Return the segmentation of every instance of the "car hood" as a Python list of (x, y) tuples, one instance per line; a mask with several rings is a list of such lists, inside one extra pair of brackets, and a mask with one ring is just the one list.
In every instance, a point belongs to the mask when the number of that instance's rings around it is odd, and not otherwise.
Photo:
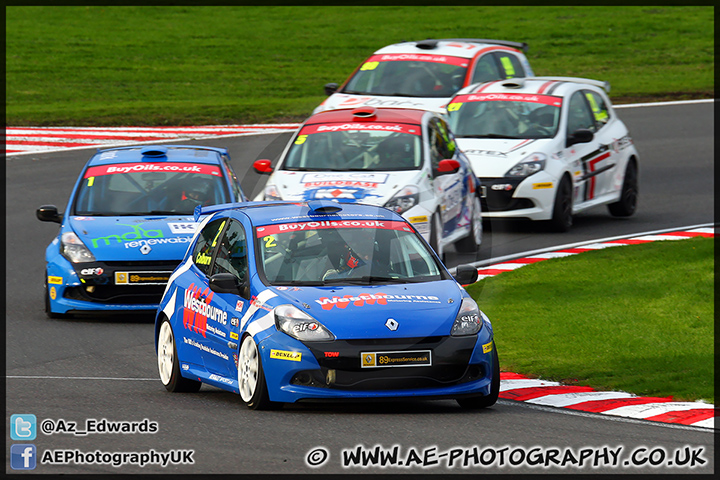
[(328, 110), (341, 109), (347, 109), (361, 107), (392, 108), (407, 108), (425, 110), (431, 111), (443, 114), (447, 113), (446, 108), (447, 103), (453, 97), (429, 97), (384, 96), (358, 95), (336, 93), (329, 97), (313, 111), (313, 114)]
[(503, 177), (508, 170), (531, 154), (538, 152), (547, 154), (558, 150), (555, 146), (556, 140), (552, 139), (485, 139), (457, 138), (456, 140), (459, 148), (467, 157), (471, 163), (474, 172), (479, 178), (496, 177)]
[(395, 337), (399, 338), (449, 335), (462, 301), (462, 291), (455, 281), (450, 280), (412, 284), (329, 287), (272, 287), (279, 296), (277, 306), (283, 302), (307, 304), (311, 307), (304, 310), (325, 326), (339, 339), (362, 339)]
[(290, 201), (305, 201), (315, 199), (325, 199), (358, 202), (382, 206), (389, 200), (402, 188), (408, 185), (417, 185), (422, 174), (420, 170), (385, 172), (305, 172), (278, 170), (268, 179), (268, 184), (275, 184), (283, 200)]
[(98, 261), (119, 260), (138, 261), (182, 260), (197, 226), (192, 216), (153, 216), (87, 217), (75, 216), (69, 218), (66, 227), (71, 228), (91, 251)]

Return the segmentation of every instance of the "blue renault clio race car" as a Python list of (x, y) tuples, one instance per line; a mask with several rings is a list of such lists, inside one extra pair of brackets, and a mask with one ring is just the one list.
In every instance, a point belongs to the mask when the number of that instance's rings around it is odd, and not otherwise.
[(60, 223), (60, 232), (46, 249), (45, 296), (45, 311), (50, 318), (58, 318), (72, 314), (126, 311), (145, 311), (154, 313), (170, 275), (183, 257), (197, 225), (192, 214), (196, 206), (247, 200), (229, 163), (229, 153), (224, 149), (199, 146), (155, 146), (124, 147), (100, 150), (87, 162), (76, 182), (64, 214), (53, 205), (41, 206), (36, 213), (38, 220)]
[(477, 269), (469, 265), (459, 266), (453, 278), (426, 241), (403, 217), (382, 207), (315, 200), (304, 203), (276, 202), (253, 202), (197, 208), (196, 220), (204, 216), (183, 260), (169, 280), (155, 319), (155, 341), (160, 380), (170, 392), (198, 392), (202, 383), (236, 392), (250, 409), (266, 409), (300, 401), (385, 399), (414, 397), (455, 399), (464, 408), (482, 408), (495, 404), (499, 391), (499, 365), (491, 324), (462, 286), (477, 281)]

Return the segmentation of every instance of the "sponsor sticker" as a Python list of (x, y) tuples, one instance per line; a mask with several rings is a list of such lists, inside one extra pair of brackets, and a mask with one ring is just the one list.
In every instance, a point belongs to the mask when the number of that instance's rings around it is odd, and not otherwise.
[(301, 362), (302, 352), (296, 352), (279, 350), (271, 349), (270, 358), (277, 359), (294, 361)]
[(236, 340), (240, 339), (238, 333), (234, 332), (230, 332), (230, 338)]
[(63, 278), (59, 276), (48, 276), (48, 284), (55, 284), (62, 285), (63, 283)]
[(194, 234), (197, 228), (198, 223), (192, 222), (172, 222), (168, 223), (168, 227), (173, 234)]
[(553, 182), (545, 182), (541, 183), (536, 183), (532, 184), (532, 188), (535, 189), (548, 189), (553, 188)]
[(320, 125), (308, 125), (303, 128), (300, 133), (299, 139), (308, 135), (325, 132), (350, 131), (355, 131), (359, 130), (368, 131), (376, 131), (397, 132), (416, 135), (421, 135), (421, 130), (418, 126), (414, 125), (396, 123), (374, 123), (352, 122), (340, 123)]
[(460, 57), (445, 55), (422, 54), (411, 53), (407, 54), (386, 54), (372, 55), (366, 62), (406, 61), (418, 61), (434, 63), (440, 63), (453, 65), (467, 67), (469, 59)]
[(432, 366), (430, 349), (421, 351), (401, 351), (379, 352), (361, 352), (361, 368), (390, 367), (415, 366)]
[(171, 275), (171, 272), (154, 271), (149, 271), (145, 272), (115, 272), (115, 285), (166, 285)]
[(493, 347), (493, 342), (492, 342), (482, 345), (483, 353), (487, 353), (492, 351)]
[(541, 104), (559, 107), (562, 105), (562, 98), (560, 97), (548, 95), (528, 94), (487, 93), (483, 93), (481, 94), (472, 94), (460, 95), (454, 98), (454, 102), (464, 103), (466, 102), (489, 101), (515, 101)]
[(355, 228), (371, 228), (389, 230), (402, 230), (410, 232), (413, 230), (403, 221), (367, 220), (325, 220), (321, 221), (294, 223), (289, 223), (269, 225), (257, 228), (256, 233), (258, 238), (273, 235), (280, 233), (298, 231), (328, 229)]
[(51, 287), (49, 293), (50, 298), (53, 300), (55, 300), (57, 296), (56, 289), (55, 287)]
[(173, 162), (153, 163), (131, 163), (104, 165), (96, 166), (88, 168), (84, 178), (115, 174), (123, 174), (141, 172), (164, 172), (193, 173), (217, 176), (221, 176), (221, 172), (218, 166), (203, 164), (194, 164)]

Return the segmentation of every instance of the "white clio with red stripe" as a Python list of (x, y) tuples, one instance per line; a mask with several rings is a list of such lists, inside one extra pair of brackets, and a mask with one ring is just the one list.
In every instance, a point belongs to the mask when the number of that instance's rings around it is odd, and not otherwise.
[(481, 182), (484, 203), (483, 216), (493, 218), (514, 218), (549, 221), (556, 230), (567, 231), (572, 225), (573, 215), (599, 205), (606, 205), (613, 216), (630, 216), (635, 212), (638, 196), (638, 155), (626, 126), (617, 116), (607, 95), (610, 86), (605, 82), (572, 77), (533, 77), (488, 82), (472, 85), (459, 91), (447, 106), (451, 126), (460, 149), (465, 153)]
[(325, 85), (325, 92), (329, 96), (313, 113), (329, 110), (362, 107), (416, 108), (446, 114), (445, 108), (451, 97), (461, 88), (475, 83), (508, 78), (533, 76), (531, 67), (523, 52), (527, 51), (528, 45), (524, 43), (496, 40), (463, 38), (459, 39), (431, 39), (398, 43), (384, 47), (376, 51), (361, 64), (342, 85), (331, 83)]

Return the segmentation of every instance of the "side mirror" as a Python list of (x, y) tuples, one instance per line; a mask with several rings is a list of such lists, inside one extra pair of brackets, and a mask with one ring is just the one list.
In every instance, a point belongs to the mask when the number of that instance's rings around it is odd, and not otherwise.
[(478, 278), (478, 272), (477, 268), (470, 265), (460, 265), (456, 267), (456, 272), (453, 278), (459, 283), (464, 286), (472, 284), (476, 282)]
[(218, 293), (228, 293), (239, 294), (240, 283), (239, 280), (235, 275), (228, 273), (219, 273), (210, 277), (209, 282), (209, 286), (212, 291)]
[(456, 173), (460, 168), (460, 163), (458, 160), (450, 159), (444, 159), (439, 162), (436, 172), (439, 175), (449, 174)]
[(587, 143), (593, 140), (594, 136), (593, 131), (586, 129), (578, 129), (568, 136), (566, 144), (566, 147), (576, 144), (581, 143)]
[(257, 173), (262, 174), (270, 174), (274, 171), (271, 165), (271, 160), (267, 159), (260, 159), (253, 162), (253, 167)]
[(40, 221), (49, 222), (62, 223), (63, 214), (59, 214), (56, 206), (52, 205), (46, 205), (39, 207), (36, 211), (36, 216)]
[(336, 92), (338, 88), (339, 85), (336, 83), (327, 83), (324, 87), (325, 94), (329, 96)]

